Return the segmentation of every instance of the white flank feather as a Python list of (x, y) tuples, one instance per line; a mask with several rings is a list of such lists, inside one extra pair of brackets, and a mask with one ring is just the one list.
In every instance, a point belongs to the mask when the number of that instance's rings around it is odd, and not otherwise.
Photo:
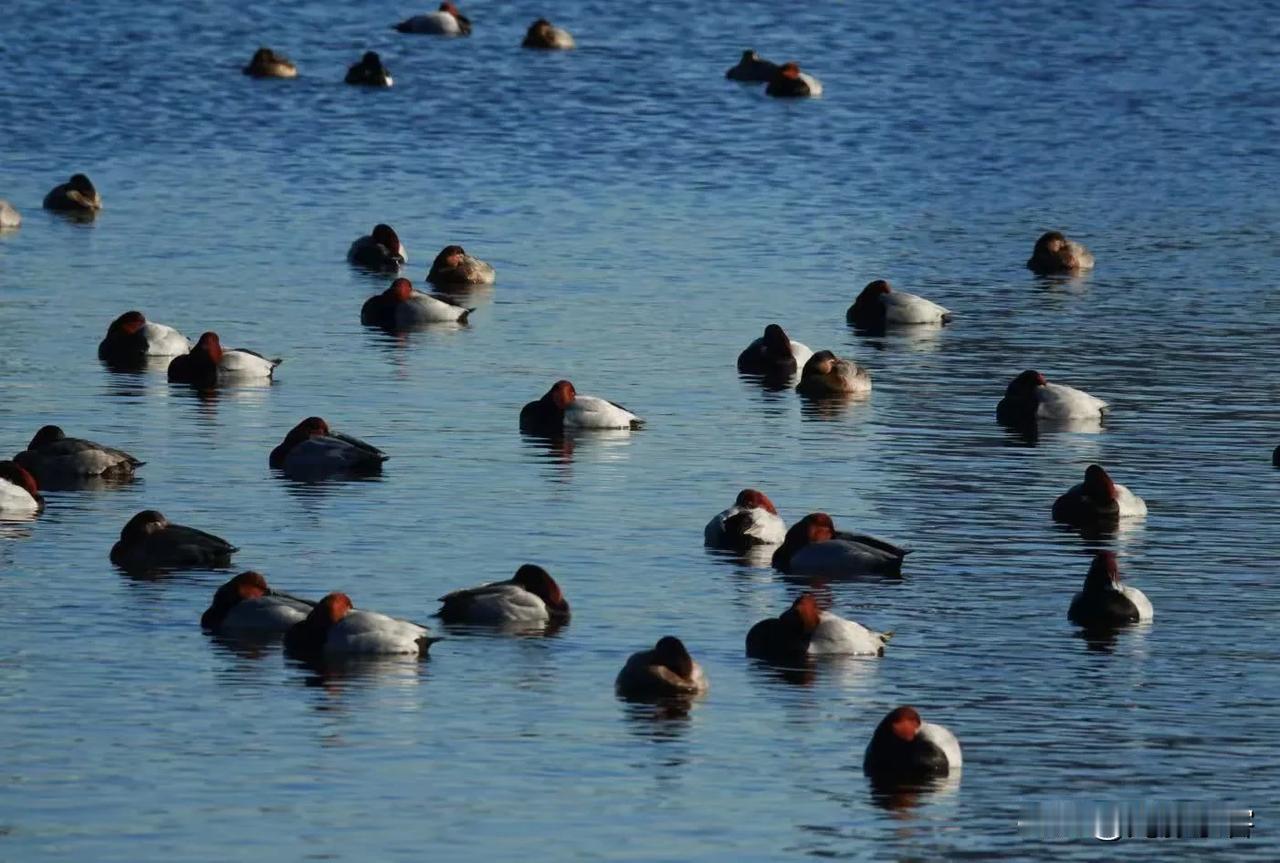
[(1080, 390), (1069, 386), (1053, 383), (1049, 383), (1036, 389), (1038, 402), (1037, 416), (1046, 419), (1098, 419), (1108, 407), (1107, 403)]
[(39, 503), (26, 489), (5, 479), (0, 479), (0, 513), (7, 515), (31, 515), (39, 512)]
[(148, 321), (142, 329), (147, 345), (147, 356), (172, 357), (188, 354), (192, 346), (190, 340), (173, 327)]
[(352, 610), (330, 628), (324, 648), (326, 655), (362, 655), (417, 654), (421, 651), (420, 640), (428, 634), (427, 629), (419, 625), (371, 611)]
[(925, 298), (905, 292), (894, 291), (880, 296), (885, 310), (885, 321), (889, 324), (919, 324), (942, 323), (944, 316), (951, 315), (950, 310)]
[(636, 415), (606, 400), (591, 396), (577, 395), (564, 411), (564, 428), (593, 429), (631, 429), (633, 420), (640, 419)]
[(960, 744), (954, 734), (944, 726), (927, 722), (921, 722), (918, 734), (926, 740), (936, 746), (946, 755), (951, 773), (953, 773), (962, 767), (962, 758)]
[(842, 618), (830, 612), (822, 612), (819, 619), (819, 624), (812, 634), (808, 650), (810, 655), (879, 655), (886, 642), (885, 634), (873, 631), (856, 622)]

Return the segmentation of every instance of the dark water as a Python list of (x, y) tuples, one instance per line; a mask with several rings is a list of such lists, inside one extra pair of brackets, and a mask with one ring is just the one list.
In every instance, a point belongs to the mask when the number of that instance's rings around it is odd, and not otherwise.
[[(1273, 10), (1237, 5), (930, 6), (739, 4), (465, 4), (476, 34), (457, 42), (396, 35), (389, 25), (422, 9), (389, 3), (78, 3), (63, 9), (17, 0), (0, 17), (0, 192), (25, 214), (21, 230), (0, 237), (0, 436), (8, 454), (49, 421), (147, 460), (131, 487), (55, 494), (37, 522), (4, 526), (0, 547), (0, 857), (16, 860), (505, 859), (768, 860), (801, 855), (864, 859), (1099, 859), (1096, 842), (1045, 845), (1017, 834), (1023, 807), (1052, 800), (1201, 800), (1257, 809), (1253, 841), (1108, 847), (1110, 857), (1275, 858), (1280, 682), (1275, 675), (1279, 473), (1267, 464), (1280, 435), (1280, 204), (1276, 203), (1278, 33)], [(106, 553), (127, 516), (149, 506), (241, 545), (236, 562), (299, 594), (345, 589), (362, 606), (422, 620), (447, 589), (508, 576), (524, 560), (546, 564), (574, 604), (573, 624), (545, 640), (456, 634), (425, 664), (382, 662), (322, 681), (270, 649), (244, 654), (203, 636), (196, 621), (225, 571), (134, 581), (110, 567)], [(825, 594), (843, 614), (897, 633), (884, 659), (823, 663), (797, 682), (742, 658), (745, 629), (787, 605), (799, 586), (701, 548), (701, 525), (747, 484), (766, 490), (790, 522), (813, 509), (915, 548), (901, 582), (830, 586)], [(418, 281), (438, 248), (454, 241), (498, 267), (498, 286), (471, 298), (473, 325), (390, 338), (358, 326), (359, 304), (387, 283), (347, 268), (345, 246), (379, 220), (398, 228)], [(93, 357), (108, 321), (130, 307), (184, 330), (286, 358), (276, 385), (202, 400), (154, 375), (112, 376)], [(959, 784), (913, 798), (875, 799), (860, 771), (862, 749), (880, 716), (905, 701), (957, 732), (967, 761)], [(854, 357), (874, 375), (871, 400), (824, 412), (738, 379), (734, 355), (775, 319), (798, 340)], [(265, 455), (296, 421), (313, 413), (393, 454), (380, 480), (306, 487), (272, 476)], [(1006, 381), (1027, 366), (1112, 402), (1103, 432), (1050, 434), (1031, 445), (993, 423)], [(617, 702), (611, 681), (626, 655), (670, 631), (681, 635), (709, 674), (712, 692), (683, 717)], [(520, 437), (516, 412), (560, 376), (648, 418), (642, 433), (580, 439), (569, 453)], [(1112, 547), (1157, 611), (1152, 625), (1095, 645), (1078, 638), (1064, 614), (1096, 547)], [(1101, 543), (1053, 527), (1048, 507), (1095, 460), (1148, 500), (1149, 518)], [(947, 330), (864, 339), (845, 328), (843, 312), (862, 284), (880, 276), (958, 312)], [(827, 86), (824, 99), (782, 104), (720, 78), (747, 45), (775, 59), (797, 58)], [(1095, 251), (1098, 270), (1076, 281), (1038, 281), (1022, 268), (1036, 234), (1062, 228)], [(76, 170), (90, 174), (106, 201), (96, 224), (76, 225), (39, 210), (42, 194)], [(580, 49), (561, 56), (518, 51), (524, 26), (541, 13), (573, 31)], [(386, 93), (342, 87), (344, 68), (368, 48), (381, 51), (398, 84)], [(295, 81), (251, 81), (238, 71), (259, 43), (290, 54), (302, 71)]]

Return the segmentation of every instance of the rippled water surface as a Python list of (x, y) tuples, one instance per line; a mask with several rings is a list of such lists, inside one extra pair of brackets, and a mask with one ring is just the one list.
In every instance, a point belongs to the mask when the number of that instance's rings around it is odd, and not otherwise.
[[(52, 493), (39, 520), (0, 527), (0, 858), (16, 860), (768, 860), (802, 855), (862, 859), (1099, 859), (1096, 844), (1043, 844), (1017, 835), (1022, 807), (1048, 800), (1191, 799), (1255, 807), (1261, 821), (1251, 842), (1118, 846), (1112, 856), (1187, 860), (1280, 854), (1268, 817), (1280, 802), (1277, 527), (1280, 366), (1277, 25), (1270, 10), (1243, 5), (845, 4), (463, 4), (476, 29), (467, 41), (400, 36), (389, 25), (421, 8), (388, 2), (138, 3), (10, 1), (0, 19), (6, 86), (0, 88), (0, 193), (24, 213), (22, 229), (0, 236), (0, 449), (16, 453), (42, 423), (126, 449), (148, 462), (126, 488)], [(445, 590), (509, 576), (522, 561), (542, 562), (566, 589), (574, 621), (545, 639), (450, 631), (427, 663), (375, 662), (321, 678), (268, 647), (252, 651), (206, 637), (197, 620), (226, 570), (132, 579), (107, 563), (123, 521), (143, 507), (221, 534), (243, 548), (234, 561), (303, 596), (342, 588), (364, 607), (425, 620)], [(701, 547), (701, 526), (748, 484), (766, 490), (790, 522), (813, 510), (915, 548), (899, 581), (822, 586), (834, 609), (896, 635), (883, 659), (824, 663), (790, 676), (743, 658), (746, 628), (784, 609), (803, 585)], [(419, 282), (438, 248), (457, 241), (498, 268), (497, 286), (469, 297), (472, 325), (390, 337), (358, 325), (360, 303), (388, 282), (348, 268), (345, 247), (379, 220), (398, 228)], [(181, 329), (286, 358), (275, 384), (200, 398), (157, 373), (113, 375), (94, 356), (108, 321), (131, 307)], [(918, 796), (874, 797), (860, 769), (863, 748), (879, 718), (907, 702), (960, 736), (966, 763), (960, 783)], [(856, 358), (875, 379), (870, 400), (831, 409), (738, 378), (733, 358), (771, 320), (805, 343)], [(306, 486), (273, 475), (265, 456), (295, 422), (314, 413), (392, 453), (380, 479)], [(993, 409), (1010, 377), (1030, 366), (1110, 401), (1114, 410), (1100, 433), (1056, 432), (1029, 441), (996, 425)], [(647, 429), (551, 447), (516, 432), (517, 410), (561, 376), (644, 415)], [(618, 701), (611, 682), (626, 656), (669, 632), (682, 636), (711, 679), (710, 694), (682, 715)], [(1117, 549), (1125, 575), (1155, 603), (1154, 624), (1096, 643), (1081, 639), (1064, 615), (1097, 547)], [(1096, 461), (1148, 500), (1150, 517), (1118, 535), (1090, 541), (1049, 522), (1051, 500)], [(947, 329), (864, 338), (845, 327), (844, 310), (864, 283), (881, 276), (957, 311)], [(827, 85), (822, 100), (783, 103), (721, 77), (747, 45), (776, 60), (795, 58)], [(1098, 269), (1079, 280), (1037, 280), (1022, 267), (1036, 235), (1063, 228), (1096, 252)], [(90, 226), (40, 211), (42, 194), (76, 170), (91, 175), (106, 204)], [(573, 31), (580, 49), (557, 56), (518, 50), (525, 25), (541, 13)], [(345, 65), (378, 49), (398, 81), (387, 93), (342, 86)], [(238, 71), (261, 43), (299, 62), (296, 81), (252, 81)]]

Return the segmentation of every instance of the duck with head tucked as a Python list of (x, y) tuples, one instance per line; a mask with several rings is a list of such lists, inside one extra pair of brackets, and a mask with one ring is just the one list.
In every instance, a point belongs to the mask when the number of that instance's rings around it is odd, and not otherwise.
[(1068, 239), (1059, 231), (1050, 231), (1041, 235), (1035, 244), (1032, 255), (1026, 264), (1027, 268), (1039, 275), (1071, 274), (1094, 268), (1094, 257), (1082, 244)]
[(796, 390), (802, 395), (814, 398), (865, 395), (871, 391), (872, 386), (870, 373), (855, 362), (838, 357), (828, 349), (814, 353), (804, 365)]
[(879, 279), (868, 283), (848, 310), (846, 316), (848, 323), (865, 330), (881, 330), (890, 325), (945, 324), (951, 321), (952, 313), (947, 309), (925, 298), (905, 292), (893, 290), (889, 282)]
[(803, 368), (813, 354), (812, 350), (802, 343), (791, 340), (780, 325), (772, 323), (766, 327), (762, 336), (752, 341), (740, 354), (737, 360), (738, 371), (745, 374), (761, 375), (767, 377), (790, 378)]
[(443, 622), (483, 625), (541, 625), (550, 623), (563, 624), (570, 619), (570, 609), (557, 582), (544, 568), (533, 564), (523, 564), (511, 579), (454, 591), (440, 597), (441, 607), (437, 614)]
[(791, 607), (777, 617), (760, 621), (750, 629), (745, 640), (747, 656), (777, 663), (803, 664), (806, 657), (828, 655), (854, 655), (883, 656), (885, 646), (892, 636), (892, 632), (881, 633), (869, 629), (856, 622), (820, 609), (813, 594), (805, 592), (794, 601)]
[(9, 201), (0, 198), (0, 231), (18, 228), (21, 224), (21, 216), (17, 209), (13, 207)]
[(364, 54), (359, 62), (350, 66), (344, 80), (347, 84), (371, 87), (390, 88), (393, 84), (393, 79), (389, 71), (382, 62), (380, 56), (375, 52), (369, 51)]
[(1154, 618), (1153, 606), (1143, 592), (1129, 585), (1122, 584), (1114, 552), (1110, 551), (1097, 552), (1084, 582), (1083, 589), (1074, 596), (1068, 611), (1068, 620), (1087, 629), (1107, 629)]
[(36, 479), (22, 466), (12, 461), (0, 461), (0, 516), (9, 517), (30, 517), (42, 512), (44, 508), (44, 501), (38, 490)]
[(598, 397), (578, 395), (572, 383), (566, 380), (559, 380), (539, 400), (527, 403), (521, 410), (519, 423), (521, 431), (534, 434), (554, 435), (569, 430), (632, 430), (641, 428), (644, 421), (624, 407)]
[(295, 624), (305, 619), (313, 608), (314, 603), (272, 590), (259, 572), (247, 571), (239, 574), (218, 588), (209, 607), (200, 618), (203, 628), (223, 634), (284, 634)]
[(884, 574), (895, 575), (900, 572), (903, 560), (910, 550), (869, 535), (837, 531), (829, 514), (819, 512), (807, 515), (789, 529), (783, 543), (773, 554), (772, 565), (785, 574), (837, 578), (868, 574)]
[(1026, 370), (1015, 377), (1006, 388), (1006, 394), (997, 405), (997, 421), (1007, 425), (1027, 425), (1039, 420), (1101, 420), (1108, 409), (1107, 403), (1081, 390), (1069, 386), (1048, 382), (1043, 374), (1035, 370)]
[(146, 510), (138, 513), (129, 520), (121, 531), (120, 539), (112, 548), (109, 555), (111, 562), (125, 569), (136, 570), (188, 567), (219, 567), (229, 565), (231, 555), (239, 550), (224, 539), (197, 529), (169, 522), (162, 513), (155, 510)]
[(407, 252), (395, 231), (388, 225), (380, 223), (374, 227), (369, 235), (362, 236), (353, 242), (348, 251), (348, 260), (353, 264), (375, 272), (397, 272), (407, 261)]
[(102, 208), (101, 197), (93, 184), (85, 174), (76, 173), (67, 182), (54, 187), (43, 199), (43, 208), (51, 210), (71, 213), (94, 214)]
[(327, 595), (312, 608), (306, 618), (295, 624), (285, 633), (284, 645), (287, 653), (305, 660), (318, 660), (357, 656), (398, 655), (427, 656), (430, 646), (441, 639), (431, 637), (426, 627), (414, 623), (375, 612), (355, 609), (349, 595), (336, 592)]
[(494, 268), (486, 262), (471, 256), (459, 245), (448, 245), (435, 258), (427, 276), (428, 281), (442, 288), (471, 285), (492, 285), (497, 277)]
[(615, 687), (618, 693), (625, 698), (641, 699), (700, 695), (707, 690), (708, 684), (700, 665), (694, 661), (682, 641), (674, 636), (664, 636), (651, 649), (632, 654), (616, 678)]
[(1083, 482), (1074, 486), (1055, 500), (1052, 509), (1052, 516), (1055, 521), (1082, 527), (1113, 525), (1121, 519), (1143, 517), (1147, 514), (1147, 507), (1144, 501), (1126, 487), (1114, 482), (1105, 469), (1096, 464), (1090, 464), (1085, 472)]
[(174, 358), (168, 368), (167, 377), (170, 382), (188, 384), (202, 388), (210, 388), (223, 383), (270, 381), (277, 366), (281, 363), (281, 359), (268, 359), (260, 354), (246, 349), (223, 349), (217, 334), (213, 332), (204, 332), (190, 353)]
[(385, 291), (368, 299), (361, 308), (361, 323), (393, 331), (406, 330), (420, 325), (436, 323), (449, 323), (466, 324), (473, 309), (466, 308), (438, 297), (415, 290), (408, 279), (398, 278)]
[(770, 96), (784, 98), (799, 98), (820, 96), (824, 90), (821, 84), (815, 77), (801, 71), (797, 63), (793, 62), (787, 62), (778, 67), (769, 80), (765, 93)]
[(132, 476), (136, 468), (144, 463), (128, 453), (87, 440), (67, 437), (61, 428), (55, 425), (46, 425), (38, 430), (23, 452), (17, 454), (13, 460), (32, 473), (41, 484), (45, 486), (86, 477), (128, 478)]
[(893, 783), (916, 783), (957, 773), (963, 765), (960, 746), (954, 734), (943, 726), (923, 721), (918, 711), (911, 706), (901, 706), (893, 710), (883, 718), (875, 730), (864, 756), (864, 771), (871, 779)]
[(704, 530), (704, 545), (712, 547), (740, 551), (755, 545), (777, 545), (783, 542), (786, 532), (786, 526), (771, 500), (760, 491), (750, 488), (741, 490), (732, 506), (713, 517)]
[(260, 47), (254, 54), (249, 62), (242, 70), (243, 74), (256, 78), (295, 78), (298, 74), (296, 65), (286, 57), (266, 47)]
[(441, 3), (437, 11), (414, 16), (397, 24), (394, 29), (402, 33), (424, 34), (454, 37), (459, 36), (470, 36), (472, 27), (470, 20), (461, 14), (455, 4), (447, 1)]
[(539, 18), (530, 25), (522, 43), (522, 47), (541, 50), (569, 50), (575, 47), (574, 38), (565, 30), (555, 26), (545, 19)]
[(192, 348), (191, 342), (183, 334), (172, 327), (147, 320), (141, 312), (134, 310), (122, 314), (111, 323), (105, 336), (98, 346), (98, 357), (110, 366), (120, 369), (139, 369), (145, 366), (149, 357), (174, 357), (187, 354)]
[(739, 62), (725, 72), (725, 78), (742, 82), (762, 83), (771, 81), (778, 70), (779, 65), (763, 59), (754, 50), (748, 49), (743, 51)]
[(359, 475), (381, 472), (382, 464), (390, 458), (385, 452), (355, 437), (332, 431), (324, 419), (313, 416), (300, 421), (269, 454), (269, 467), (283, 470), (284, 474), (292, 479), (315, 480), (337, 475)]

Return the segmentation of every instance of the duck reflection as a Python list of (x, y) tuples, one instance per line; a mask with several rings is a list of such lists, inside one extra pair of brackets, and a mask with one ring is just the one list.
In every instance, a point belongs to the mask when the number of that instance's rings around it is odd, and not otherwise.
[(656, 742), (669, 742), (681, 739), (687, 734), (691, 724), (691, 712), (696, 696), (672, 696), (649, 699), (618, 697), (624, 702), (624, 716), (630, 731), (640, 737), (650, 739)]
[(842, 393), (818, 397), (801, 394), (801, 412), (802, 420), (813, 421), (829, 421), (837, 419), (848, 413), (853, 405), (868, 402), (870, 398), (870, 394), (860, 394)]
[(904, 782), (881, 778), (870, 778), (870, 802), (879, 808), (892, 813), (901, 820), (910, 820), (913, 816), (912, 810), (931, 799), (940, 799), (954, 794), (959, 787), (962, 771), (957, 770), (945, 776), (909, 782)]

